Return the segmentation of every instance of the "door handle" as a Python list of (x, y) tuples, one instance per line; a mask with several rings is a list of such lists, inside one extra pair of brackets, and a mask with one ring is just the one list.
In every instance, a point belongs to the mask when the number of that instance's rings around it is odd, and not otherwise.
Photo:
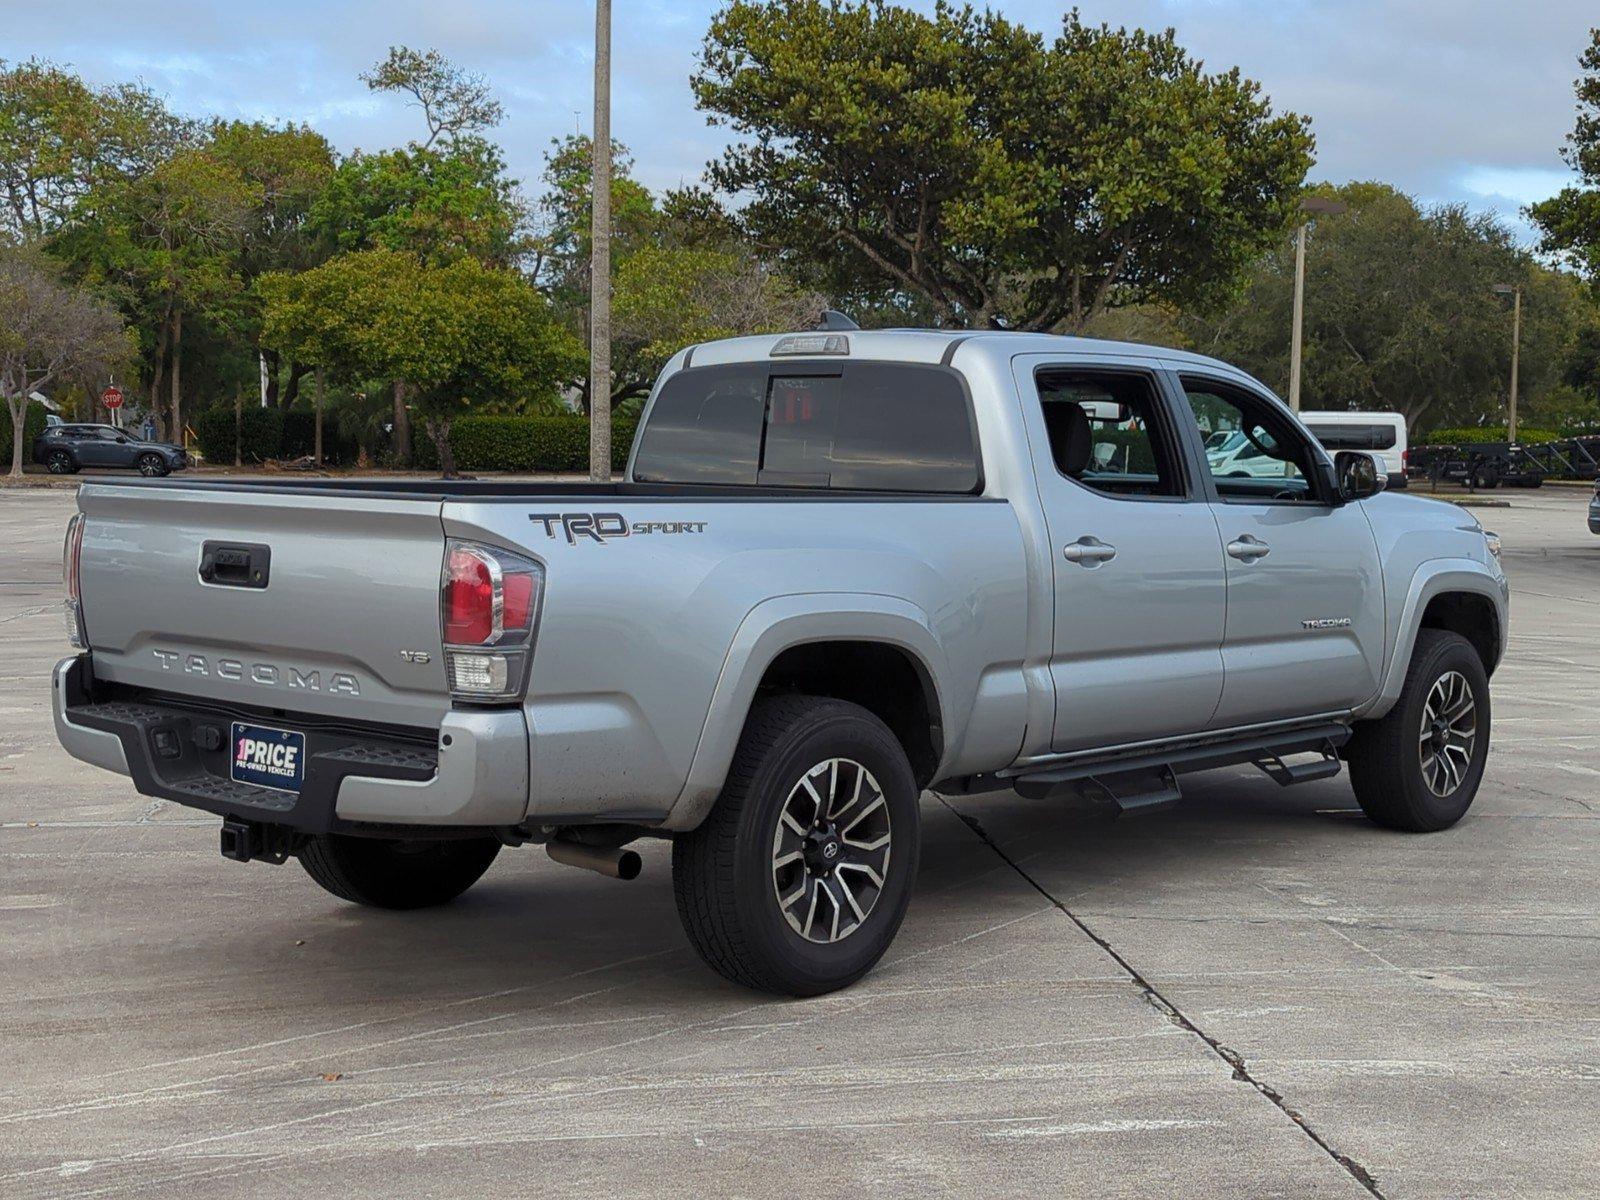
[(1226, 551), (1229, 555), (1241, 561), (1250, 562), (1264, 557), (1270, 553), (1270, 545), (1251, 535), (1246, 534), (1227, 544)]
[(1064, 547), (1063, 556), (1067, 561), (1090, 567), (1094, 567), (1115, 557), (1116, 548), (1091, 536), (1084, 536)]

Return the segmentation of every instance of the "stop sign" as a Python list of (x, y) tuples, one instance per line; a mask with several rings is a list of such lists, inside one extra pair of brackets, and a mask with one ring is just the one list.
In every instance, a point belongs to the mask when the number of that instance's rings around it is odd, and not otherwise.
[(123, 403), (123, 392), (113, 385), (106, 388), (101, 395), (102, 402), (107, 409), (115, 410), (121, 407)]

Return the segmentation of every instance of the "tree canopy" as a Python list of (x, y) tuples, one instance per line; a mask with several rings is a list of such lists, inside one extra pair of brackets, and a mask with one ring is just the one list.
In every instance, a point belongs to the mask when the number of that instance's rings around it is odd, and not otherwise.
[[(658, 198), (631, 176), (631, 161), (625, 146), (614, 142), (612, 183), (613, 337), (613, 405), (643, 397), (670, 356), (692, 343), (733, 335), (809, 327), (824, 306), (822, 295), (795, 282), (778, 264), (760, 257), (742, 238), (736, 221), (707, 191), (691, 188), (670, 191)], [(545, 191), (535, 213), (541, 230), (534, 241), (535, 277), (559, 309), (574, 316), (573, 332), (587, 339), (592, 185), (590, 139), (577, 136), (555, 142), (546, 157)]]
[(46, 236), (61, 227), (95, 186), (142, 176), (194, 135), (193, 124), (172, 115), (152, 92), (133, 83), (95, 89), (59, 66), (36, 58), (9, 66), (0, 59), (0, 240), (19, 241)]
[(1541, 249), (1577, 269), (1600, 288), (1600, 28), (1591, 30), (1590, 43), (1579, 56), (1580, 75), (1575, 84), (1578, 113), (1575, 127), (1562, 150), (1564, 160), (1579, 176), (1579, 184), (1563, 188), (1556, 196), (1528, 208), (1529, 215), (1542, 231)]
[(710, 168), (710, 178), (725, 194), (749, 197), (741, 217), (755, 240), (808, 269), (829, 291), (854, 295), (901, 293), (917, 299), (944, 325), (1075, 331), (1108, 306), (1157, 301), (1186, 305), (1214, 297), (1269, 245), (1290, 218), (1311, 159), (1312, 140), (1303, 117), (1274, 113), (1257, 86), (1236, 70), (1208, 75), (1173, 35), (1087, 25), (1072, 10), (1053, 42), (994, 13), (939, 3), (930, 17), (877, 0), (734, 0), (711, 21), (693, 83), (697, 101), (713, 120), (746, 136)]
[(403, 46), (391, 47), (385, 60), (360, 77), (373, 91), (402, 93), (411, 97), (411, 103), (421, 110), (429, 135), (422, 148), (427, 149), (442, 139), (447, 142), (478, 134), (499, 124), (504, 115), (503, 106), (493, 98), (489, 85), (482, 77), (458, 68), (436, 50), (418, 51)]
[(464, 257), (446, 266), (431, 266), (394, 250), (344, 253), (305, 273), (268, 275), (259, 286), (265, 301), (263, 341), (286, 355), (325, 367), (348, 382), (377, 377), (402, 380), (425, 420), (447, 474), (455, 473), (447, 438), (453, 417), (473, 407), (504, 405), (508, 397), (533, 410), (553, 404), (560, 384), (583, 370), (582, 347), (555, 321), (545, 300), (520, 276)]
[[(1571, 278), (1539, 266), (1504, 226), (1490, 216), (1470, 214), (1457, 204), (1423, 208), (1388, 185), (1363, 183), (1326, 191), (1351, 206), (1345, 215), (1318, 218), (1308, 237), (1302, 407), (1401, 411), (1414, 428), (1475, 424), (1502, 410), (1509, 385), (1512, 325), (1507, 301), (1491, 289), (1499, 283), (1525, 289), (1521, 366), (1522, 392), (1534, 409), (1562, 382), (1562, 370), (1590, 311)], [(1190, 314), (1180, 324), (1196, 349), (1234, 362), (1286, 391), (1294, 263), (1293, 243), (1287, 237), (1254, 268), (1239, 298), (1212, 314)]]
[[(683, 186), (652, 190), (615, 142), (612, 193), (613, 376), (604, 404), (637, 406), (670, 356), (687, 345), (724, 336), (810, 327), (823, 307), (843, 308), (866, 327), (928, 325), (1055, 330), (1196, 346), (1232, 359), (1281, 386), (1287, 371), (1293, 236), (1313, 144), (1305, 118), (1276, 109), (1249, 78), (1197, 62), (1172, 34), (1086, 23), (1073, 11), (1045, 35), (996, 14), (942, 2), (919, 12), (881, 0), (726, 0), (709, 25), (691, 86), (696, 103), (736, 144)], [(413, 415), (437, 429), (457, 412), (588, 408), (591, 157), (586, 137), (556, 140), (528, 194), (508, 170), (495, 130), (505, 114), (491, 84), (433, 50), (394, 46), (361, 77), (376, 94), (415, 110), (412, 138), (341, 153), (307, 125), (177, 115), (142, 85), (99, 86), (44, 60), (0, 64), (0, 247), (21, 243), (76, 296), (113, 305), (133, 334), (125, 391), (176, 439), (197, 412), (256, 392), (282, 410), (309, 407), (302, 381), (321, 369), (327, 413), (370, 459), (409, 464)], [(1520, 284), (1525, 296), (1521, 392), (1528, 417), (1560, 429), (1600, 423), (1600, 318), (1574, 279), (1600, 276), (1600, 32), (1581, 57), (1578, 122), (1566, 149), (1580, 182), (1534, 210), (1549, 258), (1535, 261), (1501, 224), (1457, 207), (1423, 207), (1381, 184), (1337, 188), (1353, 211), (1312, 228), (1304, 387), (1308, 405), (1398, 407), (1422, 426), (1494, 422), (1504, 408), (1510, 361), (1509, 303), (1488, 285)], [(91, 419), (98, 387), (69, 401)]]

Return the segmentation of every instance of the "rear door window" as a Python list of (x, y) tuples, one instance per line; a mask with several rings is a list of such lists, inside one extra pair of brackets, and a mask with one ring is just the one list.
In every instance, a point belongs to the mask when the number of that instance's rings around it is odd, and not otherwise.
[(1137, 372), (1048, 366), (1034, 373), (1053, 460), (1060, 473), (1097, 492), (1130, 497), (1178, 497), (1186, 494), (1187, 488), (1173, 434), (1151, 377)]
[(980, 462), (970, 403), (958, 375), (947, 368), (913, 364), (855, 362), (822, 364), (764, 363), (690, 369), (669, 379), (655, 401), (635, 455), (634, 478), (643, 482), (754, 484), (789, 487), (912, 492), (969, 493), (982, 489)]

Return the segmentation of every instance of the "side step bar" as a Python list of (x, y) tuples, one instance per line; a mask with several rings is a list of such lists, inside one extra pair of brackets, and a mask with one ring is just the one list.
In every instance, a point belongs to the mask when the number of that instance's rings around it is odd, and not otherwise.
[[(1063, 763), (1020, 774), (1011, 781), (1019, 794), (1029, 798), (1046, 798), (1068, 792), (1113, 803), (1123, 812), (1146, 810), (1175, 802), (1182, 796), (1176, 776), (1241, 763), (1253, 763), (1282, 786), (1335, 776), (1341, 770), (1337, 751), (1353, 733), (1347, 725), (1330, 723), (1240, 739), (1167, 747), (1153, 751)], [(1313, 761), (1291, 764), (1283, 761), (1291, 755), (1317, 754)]]

